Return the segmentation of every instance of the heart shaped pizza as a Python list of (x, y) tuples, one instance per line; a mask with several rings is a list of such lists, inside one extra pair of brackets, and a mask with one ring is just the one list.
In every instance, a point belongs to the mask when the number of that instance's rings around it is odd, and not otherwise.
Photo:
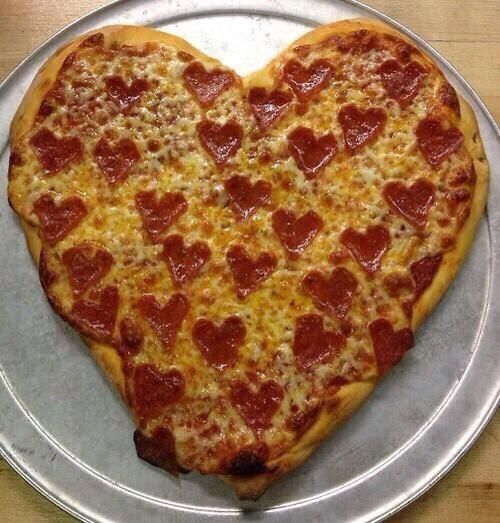
[(12, 123), (8, 197), (22, 224), (31, 253), (38, 264), (41, 282), (52, 308), (84, 337), (93, 355), (120, 392), (137, 425), (134, 440), (139, 457), (174, 474), (190, 471), (219, 475), (233, 486), (240, 498), (256, 499), (275, 480), (304, 461), (339, 422), (348, 417), (372, 390), (379, 379), (414, 345), (414, 330), (447, 289), (466, 253), (485, 204), (488, 170), (474, 114), (424, 52), (389, 27), (367, 20), (348, 20), (317, 28), (292, 44), (263, 69), (244, 78), (176, 37), (144, 27), (112, 26), (75, 39), (50, 58), (36, 76)]

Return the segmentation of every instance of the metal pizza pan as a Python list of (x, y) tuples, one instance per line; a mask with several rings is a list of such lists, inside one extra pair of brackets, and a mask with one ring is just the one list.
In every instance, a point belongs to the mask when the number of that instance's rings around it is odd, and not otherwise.
[[(1, 268), (0, 329), (0, 453), (34, 487), (59, 506), (83, 521), (143, 522), (164, 521), (187, 523), (203, 519), (284, 522), (378, 521), (396, 512), (431, 486), (451, 468), (476, 439), (498, 406), (500, 390), (500, 321), (500, 273), (499, 238), (493, 232), (500, 230), (500, 140), (498, 127), (480, 99), (463, 78), (443, 57), (403, 26), (356, 1), (338, 0), (149, 0), (123, 0), (94, 11), (57, 33), (27, 58), (0, 85), (0, 171), (4, 179), (0, 189), (0, 264)], [(184, 37), (203, 51), (217, 57), (242, 74), (258, 68), (289, 42), (318, 24), (360, 16), (380, 19), (396, 27), (432, 56), (476, 113), (491, 169), (488, 214), (481, 221), (471, 252), (448, 292), (417, 335), (417, 345), (383, 381), (362, 408), (337, 432), (327, 439), (308, 462), (272, 487), (258, 502), (248, 504), (237, 501), (228, 486), (216, 479), (193, 474), (175, 479), (137, 459), (131, 437), (133, 426), (124, 406), (93, 363), (81, 339), (53, 314), (43, 295), (18, 224), (7, 203), (8, 128), (13, 115), (37, 68), (64, 42), (85, 31), (109, 24), (147, 24)]]

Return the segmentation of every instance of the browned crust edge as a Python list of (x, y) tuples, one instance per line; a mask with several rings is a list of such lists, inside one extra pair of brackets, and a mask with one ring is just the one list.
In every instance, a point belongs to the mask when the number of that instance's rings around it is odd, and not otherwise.
[[(315, 421), (301, 436), (294, 446), (277, 458), (265, 463), (268, 471), (247, 476), (224, 475), (219, 476), (231, 485), (240, 499), (256, 499), (266, 491), (273, 482), (305, 461), (325, 437), (338, 425), (353, 413), (375, 387), (376, 379), (343, 386), (331, 400), (327, 401)], [(416, 329), (439, 301), (458, 271), (473, 239), (475, 230), (485, 207), (488, 184), (488, 167), (474, 114), (469, 105), (460, 97), (461, 118), (458, 125), (465, 137), (465, 144), (473, 159), (477, 177), (470, 213), (457, 236), (454, 249), (445, 253), (440, 267), (431, 284), (413, 306), (412, 329)], [(121, 44), (135, 44), (149, 42), (163, 43), (189, 53), (195, 57), (215, 64), (220, 62), (205, 55), (180, 38), (149, 28), (130, 26), (110, 26), (78, 37), (59, 49), (40, 69), (15, 115), (11, 126), (10, 143), (12, 148), (33, 125), (39, 105), (54, 82), (65, 58), (90, 34), (100, 32), (104, 34), (107, 47), (113, 42)], [(334, 35), (363, 29), (395, 35), (407, 41), (405, 37), (385, 24), (373, 20), (355, 19), (337, 22), (314, 29), (291, 44), (284, 52), (299, 45), (314, 44)], [(120, 392), (125, 397), (124, 377), (119, 356), (112, 346), (85, 339), (95, 359)], [(243, 79), (244, 84), (270, 86), (274, 81), (273, 73), (283, 53), (281, 53), (262, 69)], [(20, 217), (27, 244), (37, 266), (42, 245), (36, 228)], [(433, 64), (429, 57), (424, 58)]]

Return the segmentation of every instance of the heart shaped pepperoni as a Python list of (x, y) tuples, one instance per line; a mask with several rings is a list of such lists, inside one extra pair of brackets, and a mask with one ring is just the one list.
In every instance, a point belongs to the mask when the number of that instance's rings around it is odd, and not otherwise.
[(62, 257), (62, 261), (69, 273), (69, 281), (75, 295), (83, 294), (87, 289), (93, 286), (103, 278), (110, 271), (113, 261), (113, 256), (106, 250), (90, 242), (84, 242), (70, 248), (63, 252)]
[(333, 67), (328, 61), (321, 59), (316, 59), (309, 67), (305, 67), (296, 60), (290, 60), (285, 66), (283, 71), (285, 81), (289, 84), (299, 101), (306, 102), (322, 90), (328, 83), (333, 74)]
[(313, 211), (309, 211), (297, 219), (295, 214), (289, 210), (279, 209), (272, 214), (272, 225), (274, 230), (278, 236), (289, 258), (293, 259), (297, 259), (311, 243), (319, 232), (323, 225), (323, 221), (319, 215)]
[(120, 75), (114, 75), (105, 78), (104, 80), (106, 91), (109, 97), (118, 107), (123, 112), (127, 112), (141, 97), (149, 88), (149, 83), (144, 79), (136, 78), (128, 86)]
[(230, 390), (230, 398), (233, 405), (238, 411), (246, 423), (252, 430), (259, 431), (263, 430), (270, 426), (272, 418), (278, 409), (284, 397), (284, 392), (282, 387), (273, 380), (268, 380), (261, 384), (259, 389), (254, 392), (247, 384), (240, 380), (235, 380), (231, 383)]
[(119, 298), (118, 289), (113, 286), (108, 286), (102, 290), (91, 292), (89, 296), (90, 300), (80, 300), (75, 302), (71, 311), (70, 319), (73, 324), (74, 322), (83, 334), (97, 341), (109, 342), (112, 338), (119, 302)]
[(83, 201), (78, 197), (69, 197), (63, 200), (57, 205), (50, 194), (44, 194), (35, 201), (33, 209), (39, 220), (40, 224), (40, 232), (42, 239), (52, 246), (67, 236), (81, 221), (87, 213), (86, 207)]
[(393, 58), (382, 63), (379, 70), (384, 87), (390, 97), (396, 99), (401, 107), (407, 107), (417, 94), (423, 80), (428, 74), (422, 65), (414, 60), (402, 67), (398, 61)]
[(392, 325), (386, 318), (380, 318), (369, 324), (369, 330), (372, 341), (378, 368), (380, 376), (388, 370), (397, 363), (398, 363), (406, 351), (413, 347), (414, 343), (414, 339), (413, 332), (408, 328), (403, 328), (395, 332)]
[(114, 184), (126, 178), (131, 172), (134, 166), (140, 160), (140, 154), (135, 143), (130, 138), (122, 138), (117, 144), (113, 145), (105, 138), (101, 138), (97, 143), (94, 150), (94, 158), (109, 184)]
[(137, 301), (137, 306), (141, 314), (147, 321), (151, 328), (162, 344), (164, 349), (168, 349), (174, 344), (177, 334), (186, 315), (189, 307), (189, 303), (187, 299), (183, 294), (178, 293), (171, 296), (167, 303), (162, 306), (153, 295), (149, 294), (144, 295)]
[(304, 173), (308, 179), (311, 179), (328, 164), (336, 153), (337, 147), (335, 138), (332, 133), (328, 133), (317, 138), (311, 129), (303, 127), (296, 127), (288, 136), (288, 148), (297, 165)]
[(233, 366), (236, 362), (239, 347), (243, 344), (246, 332), (245, 327), (241, 319), (236, 316), (230, 316), (223, 321), (220, 325), (216, 325), (210, 320), (203, 318), (197, 319), (193, 326), (192, 337), (195, 344), (209, 364), (217, 369), (222, 370), (228, 366)]
[(353, 104), (349, 104), (342, 107), (339, 111), (338, 116), (338, 120), (344, 132), (345, 147), (350, 153), (354, 153), (367, 143), (372, 143), (382, 131), (386, 122), (387, 118), (385, 111), (381, 108), (372, 107), (365, 110), (359, 108)]
[(442, 256), (439, 252), (438, 254), (424, 257), (410, 265), (410, 272), (415, 283), (415, 298), (418, 299), (425, 290), (431, 283), (442, 261)]
[(234, 245), (227, 250), (226, 259), (232, 273), (237, 296), (243, 298), (256, 289), (272, 272), (276, 268), (277, 261), (275, 255), (264, 252), (260, 254), (254, 262), (244, 247), (239, 245)]
[(136, 208), (141, 216), (143, 226), (150, 239), (155, 243), (159, 238), (181, 214), (185, 212), (187, 208), (187, 203), (181, 192), (170, 192), (164, 193), (159, 199), (154, 191), (142, 191), (136, 194), (135, 199)]
[(201, 144), (214, 161), (219, 168), (225, 165), (229, 158), (235, 155), (241, 145), (243, 134), (243, 129), (239, 124), (233, 121), (228, 122), (223, 125), (207, 120), (203, 120), (197, 124), (196, 129)]
[(81, 141), (78, 137), (72, 136), (58, 138), (49, 130), (45, 128), (40, 128), (30, 139), (30, 143), (43, 169), (49, 174), (53, 174), (61, 170), (74, 161), (79, 160), (83, 155), (83, 146)]
[(380, 225), (368, 226), (365, 232), (360, 232), (350, 228), (343, 231), (340, 238), (341, 243), (348, 248), (352, 255), (361, 266), (368, 274), (372, 274), (378, 270), (382, 258), (387, 251), (390, 245), (390, 234), (384, 226)]
[(451, 84), (450, 85), (445, 79), (438, 90), (438, 96), (441, 103), (449, 108), (459, 117), (461, 113), (460, 108), (460, 102), (456, 91)]
[(324, 329), (323, 320), (323, 316), (316, 314), (307, 314), (297, 318), (293, 344), (293, 349), (297, 366), (302, 370), (306, 370), (315, 365), (331, 361), (345, 345), (346, 339), (342, 333), (337, 331), (328, 331)]
[(311, 271), (306, 274), (302, 281), (302, 288), (304, 292), (311, 296), (315, 305), (322, 310), (340, 319), (344, 318), (350, 309), (352, 302), (353, 296), (358, 284), (356, 279), (351, 272), (344, 268), (340, 267), (332, 270), (329, 278), (325, 277), (320, 271)]
[(184, 82), (186, 87), (193, 96), (195, 96), (199, 103), (203, 107), (210, 107), (216, 99), (221, 93), (229, 88), (234, 82), (234, 77), (231, 72), (222, 70), (217, 68), (207, 71), (201, 62), (191, 62), (185, 69), (183, 73)]
[(240, 175), (235, 175), (225, 181), (224, 186), (226, 193), (229, 197), (231, 206), (233, 210), (241, 219), (245, 220), (254, 214), (258, 207), (264, 206), (270, 200), (272, 185), (268, 182), (263, 180), (259, 180), (252, 185), (248, 178)]
[(434, 195), (435, 189), (433, 184), (425, 179), (420, 178), (408, 187), (399, 181), (387, 183), (382, 191), (385, 199), (389, 205), (394, 211), (402, 216), (414, 227), (418, 229), (423, 229), (426, 224), (428, 214), (434, 200)]
[(204, 242), (198, 241), (189, 246), (185, 246), (183, 239), (180, 235), (170, 235), (165, 240), (163, 244), (163, 252), (162, 256), (168, 266), (172, 278), (176, 284), (181, 285), (194, 278), (209, 259), (211, 255), (208, 245)]
[(182, 397), (185, 387), (185, 382), (182, 374), (176, 369), (170, 369), (166, 371), (162, 371), (152, 364), (139, 364), (134, 370), (133, 380), (134, 386), (134, 404), (136, 413), (142, 425), (145, 421), (159, 416), (166, 407), (176, 402)]
[(291, 93), (287, 91), (274, 90), (269, 93), (262, 87), (254, 87), (249, 91), (248, 100), (250, 107), (260, 129), (264, 131), (272, 125), (287, 109), (292, 99)]
[(432, 167), (436, 168), (446, 159), (452, 154), (459, 149), (464, 140), (464, 136), (458, 128), (451, 124), (445, 127), (445, 123), (437, 119), (428, 117), (418, 123), (415, 132), (417, 139), (417, 145), (426, 160)]

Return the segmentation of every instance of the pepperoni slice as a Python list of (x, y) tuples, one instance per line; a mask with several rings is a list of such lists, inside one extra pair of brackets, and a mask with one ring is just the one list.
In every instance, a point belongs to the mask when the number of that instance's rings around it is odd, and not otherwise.
[(106, 180), (110, 184), (114, 184), (126, 178), (131, 172), (134, 166), (140, 160), (140, 154), (135, 143), (130, 138), (122, 138), (117, 144), (113, 145), (105, 138), (101, 138), (97, 143), (94, 150), (94, 157)]
[(67, 103), (66, 95), (64, 88), (59, 80), (56, 80), (50, 90), (46, 94), (39, 107), (37, 115), (37, 120), (42, 120), (52, 114), (57, 106), (61, 106)]
[(59, 73), (62, 73), (66, 71), (72, 67), (75, 61), (76, 57), (76, 52), (74, 51), (67, 55), (62, 64), (60, 68)]
[(181, 61), (186, 62), (191, 62), (193, 59), (194, 61), (194, 56), (191, 54), (181, 50), (177, 52), (177, 56)]
[(320, 309), (340, 319), (344, 318), (350, 309), (354, 293), (358, 285), (357, 281), (351, 272), (341, 266), (333, 269), (328, 279), (320, 271), (311, 271), (306, 274), (302, 281), (302, 290), (311, 297), (315, 305)]
[(263, 180), (259, 180), (252, 184), (248, 178), (240, 175), (235, 175), (225, 181), (224, 186), (226, 193), (230, 200), (231, 207), (238, 217), (244, 220), (247, 219), (255, 213), (258, 207), (261, 207), (270, 201), (272, 186), (270, 183)]
[(114, 286), (109, 286), (100, 291), (94, 291), (90, 293), (89, 300), (83, 299), (75, 302), (71, 311), (71, 319), (84, 334), (98, 341), (104, 341), (109, 342), (112, 338), (119, 302), (119, 296), (118, 289)]
[(30, 139), (30, 144), (34, 151), (40, 164), (47, 174), (53, 174), (63, 169), (73, 162), (80, 159), (83, 155), (83, 146), (81, 140), (75, 136), (70, 136), (58, 138), (53, 132), (45, 128), (40, 128)]
[(187, 207), (187, 202), (181, 192), (167, 192), (158, 198), (155, 191), (140, 191), (135, 197), (135, 203), (142, 220), (143, 226), (150, 239), (154, 242), (158, 241), (161, 234), (165, 232), (178, 217), (186, 211)]
[(79, 46), (80, 48), (95, 47), (100, 47), (104, 46), (105, 39), (104, 38), (104, 34), (100, 32), (98, 32), (89, 36), (80, 43)]
[(166, 407), (178, 401), (182, 396), (184, 392), (185, 386), (183, 375), (176, 369), (171, 369), (167, 371), (162, 371), (152, 364), (143, 364), (136, 367), (134, 371), (134, 389), (135, 409), (138, 417), (142, 425), (146, 421), (160, 415)]
[(444, 128), (444, 122), (434, 118), (428, 117), (418, 123), (415, 132), (417, 140), (417, 145), (427, 162), (434, 168), (436, 168), (462, 145), (464, 137), (460, 130), (452, 124), (448, 124), (448, 127)]
[(144, 295), (137, 301), (137, 306), (141, 314), (147, 321), (155, 334), (161, 342), (164, 349), (170, 349), (173, 345), (189, 307), (189, 303), (187, 299), (183, 294), (178, 293), (172, 295), (166, 304), (162, 306), (153, 295), (149, 294)]
[(230, 398), (233, 405), (238, 411), (248, 426), (255, 431), (262, 431), (270, 426), (272, 418), (282, 402), (284, 395), (283, 389), (278, 383), (273, 380), (268, 380), (261, 384), (259, 388), (254, 392), (247, 384), (239, 380), (232, 380), (230, 387)]
[(185, 246), (182, 236), (178, 235), (170, 235), (164, 240), (162, 257), (167, 264), (172, 278), (176, 284), (181, 285), (195, 277), (200, 271), (203, 266), (209, 259), (211, 255), (210, 249), (205, 242), (197, 241), (188, 246)]
[(139, 430), (134, 431), (134, 442), (138, 457), (154, 466), (161, 468), (176, 476), (185, 471), (177, 463), (175, 448), (175, 440), (171, 431), (165, 426), (160, 426), (155, 428), (151, 436), (147, 436)]
[(369, 330), (372, 341), (378, 368), (380, 376), (382, 375), (393, 366), (398, 363), (406, 351), (413, 347), (414, 343), (414, 339), (413, 332), (408, 328), (403, 328), (395, 332), (392, 325), (386, 318), (380, 318), (369, 324)]
[(243, 245), (235, 245), (230, 247), (226, 254), (226, 259), (233, 276), (236, 293), (239, 298), (243, 298), (256, 289), (263, 281), (267, 279), (276, 267), (277, 261), (275, 256), (266, 252), (261, 253), (254, 262)]
[(363, 30), (356, 30), (341, 36), (336, 35), (330, 39), (331, 43), (336, 45), (336, 48), (343, 53), (351, 53), (355, 55), (366, 53), (374, 49), (380, 48), (380, 36), (374, 32), (362, 29)]
[(438, 253), (439, 254), (424, 257), (410, 265), (410, 271), (415, 283), (415, 297), (417, 300), (431, 283), (439, 267), (442, 260), (442, 254)]
[(125, 316), (119, 323), (120, 339), (119, 351), (121, 355), (128, 356), (137, 354), (142, 347), (144, 338), (143, 332), (133, 317), (129, 316)]
[(339, 111), (338, 116), (338, 120), (344, 132), (345, 147), (350, 153), (354, 153), (366, 144), (371, 143), (380, 135), (385, 125), (387, 118), (385, 111), (381, 108), (372, 107), (365, 110), (359, 108), (353, 104), (349, 104), (343, 106)]
[(316, 59), (309, 67), (305, 67), (296, 60), (290, 60), (285, 66), (283, 71), (285, 80), (290, 86), (300, 102), (306, 102), (326, 87), (330, 79), (333, 75), (333, 67), (328, 61), (321, 59)]
[(433, 203), (435, 188), (433, 184), (424, 178), (420, 178), (407, 188), (402, 182), (397, 181), (387, 183), (383, 190), (383, 196), (393, 211), (401, 215), (409, 223), (417, 229), (423, 229), (426, 224), (429, 211)]
[(285, 423), (288, 429), (292, 430), (298, 434), (302, 434), (313, 424), (317, 417), (321, 409), (319, 405), (314, 405), (303, 410), (297, 410), (286, 419)]
[(223, 321), (219, 326), (209, 320), (204, 318), (197, 319), (193, 326), (192, 333), (192, 337), (195, 344), (209, 364), (219, 370), (223, 370), (226, 366), (233, 366), (237, 361), (238, 349), (243, 344), (246, 332), (245, 327), (241, 319), (236, 316), (230, 316)]
[(346, 342), (345, 336), (340, 331), (328, 331), (324, 329), (323, 320), (323, 316), (316, 314), (307, 314), (297, 318), (293, 344), (293, 349), (297, 366), (302, 370), (307, 370), (312, 366), (330, 361), (335, 357), (344, 346)]
[(248, 100), (250, 107), (260, 129), (264, 131), (270, 127), (287, 109), (292, 99), (292, 94), (288, 91), (281, 91), (276, 89), (268, 93), (266, 89), (262, 87), (254, 87), (249, 91)]
[(113, 75), (105, 78), (104, 81), (107, 94), (111, 100), (115, 103), (122, 112), (126, 112), (130, 109), (132, 105), (136, 103), (149, 88), (149, 84), (145, 79), (139, 78), (134, 79), (128, 86), (121, 76), (117, 75)]
[(229, 158), (235, 155), (241, 145), (243, 134), (243, 130), (241, 126), (233, 120), (222, 125), (208, 120), (203, 120), (197, 124), (196, 129), (201, 144), (214, 161), (219, 168), (225, 165)]
[(75, 296), (82, 294), (89, 288), (93, 286), (101, 280), (110, 271), (113, 261), (113, 256), (106, 250), (90, 242), (83, 242), (64, 251), (62, 255), (62, 261), (69, 273), (69, 281)]
[(423, 80), (428, 74), (424, 67), (414, 60), (402, 67), (396, 59), (391, 59), (382, 63), (379, 70), (384, 87), (387, 93), (391, 98), (396, 99), (401, 107), (407, 107), (413, 100), (417, 94)]
[(351, 228), (344, 230), (341, 235), (340, 240), (343, 245), (348, 248), (352, 255), (365, 271), (369, 274), (373, 274), (379, 269), (382, 258), (389, 248), (391, 240), (390, 235), (386, 228), (381, 225), (367, 226), (365, 233), (359, 232)]
[(33, 209), (39, 220), (40, 224), (40, 232), (42, 239), (52, 246), (64, 238), (79, 224), (86, 214), (87, 210), (83, 201), (78, 197), (69, 197), (56, 204), (53, 198), (49, 193), (41, 196), (35, 201)]
[(413, 291), (414, 285), (412, 279), (406, 274), (396, 272), (392, 272), (385, 276), (383, 280), (383, 284), (388, 293), (392, 297), (398, 297), (405, 293), (405, 291)]
[(183, 73), (183, 77), (185, 85), (189, 92), (194, 96), (202, 107), (207, 107), (211, 106), (218, 96), (230, 87), (234, 82), (234, 75), (230, 72), (215, 68), (209, 71), (205, 69), (204, 65), (199, 62), (191, 62), (185, 69)]
[(308, 179), (314, 178), (332, 159), (336, 153), (337, 147), (335, 138), (332, 133), (328, 133), (317, 138), (311, 129), (303, 127), (296, 127), (288, 136), (288, 148), (297, 165), (304, 173)]
[(297, 259), (311, 243), (317, 235), (323, 225), (323, 221), (319, 215), (313, 211), (309, 211), (299, 218), (290, 210), (279, 209), (272, 214), (272, 225), (275, 232), (278, 236), (289, 258), (293, 259)]
[(438, 90), (438, 97), (442, 104), (448, 107), (458, 116), (461, 114), (460, 109), (460, 103), (456, 92), (454, 88), (445, 80)]

